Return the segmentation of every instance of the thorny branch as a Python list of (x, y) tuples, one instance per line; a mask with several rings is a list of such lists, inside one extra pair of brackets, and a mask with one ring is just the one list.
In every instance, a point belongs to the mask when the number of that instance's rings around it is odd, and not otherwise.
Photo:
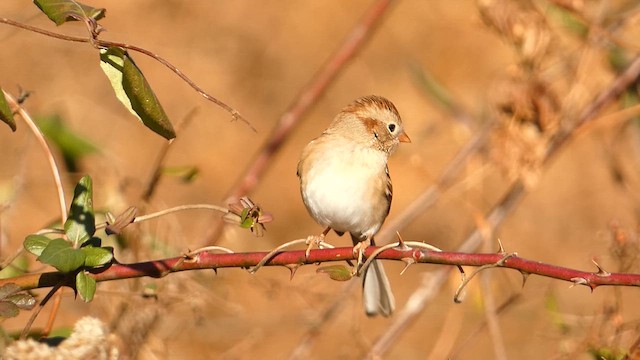
[[(262, 266), (282, 266), (286, 267), (338, 261), (355, 260), (357, 256), (351, 247), (310, 250), (307, 257), (305, 250), (285, 251), (273, 255), (267, 252), (254, 252), (214, 254), (206, 252), (198, 252), (178, 257), (127, 264), (116, 263), (100, 268), (88, 269), (94, 279), (99, 282), (144, 277), (160, 278), (175, 272), (206, 269), (239, 268), (247, 269), (256, 266), (266, 257), (271, 259)], [(596, 264), (597, 272), (582, 271), (544, 263), (519, 257), (514, 253), (507, 256), (503, 253), (480, 253), (442, 252), (412, 248), (400, 249), (394, 248), (383, 251), (377, 255), (378, 259), (402, 261), (406, 263), (423, 263), (448, 265), (482, 267), (487, 266), (508, 268), (517, 270), (523, 274), (533, 274), (566, 281), (576, 285), (586, 285), (592, 290), (599, 286), (607, 285), (626, 286), (640, 286), (640, 274), (622, 273), (608, 273)], [(72, 287), (75, 282), (75, 275), (56, 272), (36, 273), (0, 280), (0, 286), (13, 282), (23, 290), (50, 287), (60, 285)], [(365, 256), (369, 257), (378, 251), (378, 247), (372, 246), (366, 249)]]

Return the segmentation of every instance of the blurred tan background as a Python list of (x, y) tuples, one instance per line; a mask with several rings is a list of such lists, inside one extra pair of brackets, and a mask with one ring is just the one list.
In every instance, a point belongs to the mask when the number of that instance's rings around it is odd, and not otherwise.
[[(498, 237), (507, 249), (529, 259), (585, 270), (597, 270), (591, 261), (594, 256), (607, 271), (619, 271), (620, 259), (612, 255), (611, 222), (619, 224), (629, 242), (635, 241), (638, 210), (638, 128), (633, 119), (599, 122), (576, 135), (548, 165), (537, 164), (535, 155), (549, 135), (579, 114), (615, 76), (609, 65), (607, 41), (637, 53), (640, 12), (625, 2), (575, 2), (578, 21), (601, 26), (588, 41), (575, 34), (560, 9), (545, 1), (523, 2), (522, 14), (538, 14), (547, 44), (534, 43), (533, 72), (554, 93), (555, 105), (551, 124), (531, 128), (496, 110), (506, 102), (516, 102), (519, 84), (526, 83), (522, 63), (527, 53), (482, 20), (479, 9), (510, 10), (495, 2), (403, 1), (394, 3), (373, 36), (292, 133), (251, 197), (276, 218), (261, 239), (242, 229), (227, 229), (218, 244), (240, 251), (261, 251), (322, 231), (307, 214), (300, 198), (295, 170), (302, 147), (323, 131), (340, 108), (361, 95), (378, 94), (393, 100), (400, 112), (413, 143), (403, 144), (389, 162), (395, 189), (390, 221), (435, 181), (456, 153), (487, 120), (501, 123), (487, 151), (472, 158), (454, 186), (401, 233), (404, 239), (425, 242), (453, 252), (519, 175), (526, 180), (531, 192), (488, 240), (483, 251), (496, 251)], [(140, 54), (131, 53), (175, 124), (195, 109), (195, 115), (179, 133), (167, 157), (167, 166), (195, 165), (200, 171), (195, 181), (186, 184), (170, 176), (164, 177), (145, 212), (191, 203), (221, 203), (294, 98), (345, 37), (372, 2), (359, 0), (346, 2), (141, 1), (84, 2), (108, 8), (101, 38), (140, 46), (166, 58), (209, 93), (237, 109), (257, 130), (257, 134), (199, 95), (162, 65)], [(122, 337), (123, 348), (135, 343), (138, 359), (288, 358), (345, 285), (316, 274), (314, 265), (299, 269), (293, 279), (285, 268), (264, 268), (253, 276), (239, 268), (174, 274), (163, 279), (129, 280), (100, 284), (94, 303), (84, 304), (67, 290), (56, 325), (67, 328), (84, 315), (99, 317)], [(571, 288), (568, 283), (532, 275), (523, 289), (518, 272), (502, 269), (489, 271), (488, 285), (483, 293), (479, 280), (472, 282), (462, 305), (451, 301), (460, 278), (456, 274), (392, 346), (384, 358), (418, 358), (495, 359), (495, 338), (486, 330), (483, 304), (488, 294), (498, 306), (514, 294), (521, 295), (497, 317), (507, 356), (519, 359), (562, 358), (590, 359), (589, 349), (627, 350), (638, 336), (637, 288)], [(146, 129), (120, 105), (99, 66), (98, 52), (89, 45), (61, 41), (4, 25), (0, 27), (0, 86), (15, 95), (19, 86), (32, 92), (25, 106), (35, 116), (59, 114), (71, 129), (100, 147), (100, 153), (82, 159), (82, 172), (94, 177), (94, 207), (116, 213), (130, 206), (141, 206), (140, 195), (164, 141)], [(1, 213), (2, 259), (19, 249), (25, 236), (46, 226), (58, 216), (57, 198), (47, 163), (25, 124), (19, 121), (16, 134), (0, 126), (0, 200), (10, 207)], [(361, 358), (395, 319), (367, 319), (362, 310), (358, 286), (345, 297), (337, 316), (322, 326), (304, 358)], [(169, 257), (200, 246), (218, 215), (199, 211), (179, 213), (139, 225), (132, 233), (141, 243), (141, 260)], [(83, 25), (73, 23), (56, 28), (37, 8), (23, 1), (2, 1), (0, 16), (57, 32), (84, 37)], [(413, 266), (400, 276), (404, 264), (386, 262), (400, 311), (434, 265)], [(473, 119), (471, 128), (459, 122), (433, 100), (421, 86), (415, 68), (432, 75)], [(6, 331), (20, 331), (28, 313), (3, 323)], [(158, 301), (140, 298), (141, 286), (157, 285)], [(65, 174), (68, 197), (80, 174)], [(521, 131), (524, 155), (519, 155), (512, 131)], [(328, 242), (346, 247), (351, 241), (331, 235)], [(49, 312), (45, 308), (34, 326), (43, 327)], [(131, 253), (115, 251), (119, 261), (131, 261)], [(531, 24), (526, 17), (513, 17), (514, 24)], [(31, 257), (32, 271), (44, 270)]]

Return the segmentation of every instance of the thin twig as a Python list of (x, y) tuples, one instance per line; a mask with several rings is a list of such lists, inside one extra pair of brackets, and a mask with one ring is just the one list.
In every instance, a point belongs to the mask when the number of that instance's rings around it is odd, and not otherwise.
[[(221, 206), (210, 204), (187, 204), (173, 207), (145, 215), (137, 216), (133, 219), (132, 223), (138, 223), (156, 218), (173, 213), (188, 210), (209, 210), (219, 212), (225, 214), (230, 211), (226, 208)], [(53, 234), (64, 235), (64, 229), (47, 228), (40, 230), (34, 233), (40, 235)], [(96, 229), (99, 230), (108, 226), (107, 222), (96, 224)]]
[[(181, 264), (185, 261), (194, 261), (196, 256), (202, 253), (206, 252), (217, 251), (221, 251), (227, 253), (235, 253), (230, 249), (219, 246), (208, 246), (201, 248), (197, 249), (184, 254), (181, 260), (176, 263), (171, 270), (175, 270), (175, 269), (180, 267)], [(170, 270), (167, 270), (167, 274), (171, 272)]]
[[(287, 242), (277, 247), (262, 258), (258, 264), (249, 270), (250, 273), (253, 274), (255, 273), (270, 260), (284, 249), (288, 247), (294, 246), (300, 244), (308, 244), (308, 239), (299, 239)], [(306, 250), (306, 254), (308, 254), (310, 250)]]
[(210, 204), (188, 204), (174, 207), (153, 213), (141, 216), (136, 217), (133, 222), (136, 223), (144, 221), (166, 215), (172, 213), (186, 210), (201, 209), (210, 210), (220, 212), (225, 214), (228, 213), (228, 209), (224, 207)]
[(141, 53), (154, 59), (162, 64), (178, 76), (202, 96), (231, 114), (233, 120), (240, 120), (249, 126), (255, 132), (256, 130), (249, 121), (244, 118), (238, 111), (220, 100), (212, 96), (207, 93), (175, 66), (165, 59), (158, 55), (148, 50), (134, 45), (98, 39), (65, 35), (49, 31), (25, 24), (6, 18), (0, 17), (0, 22), (51, 37), (67, 41), (86, 43), (92, 44), (97, 47), (103, 48), (118, 47)]
[(31, 315), (21, 333), (20, 338), (22, 340), (26, 339), (33, 324), (35, 320), (41, 311), (54, 294), (58, 293), (61, 288), (62, 284), (61, 283), (53, 285), (53, 287), (47, 294), (43, 299), (35, 310)]
[(191, 258), (192, 258), (199, 254), (206, 252), (219, 251), (221, 251), (225, 253), (234, 253), (234, 251), (225, 247), (219, 246), (208, 246), (206, 247), (201, 248), (194, 250), (193, 250), (183, 255), (186, 257)]
[(357, 274), (365, 274), (368, 268), (372, 262), (376, 259), (378, 255), (386, 250), (398, 247), (402, 245), (407, 245), (409, 250), (411, 247), (416, 248), (420, 248), (429, 250), (434, 251), (443, 251), (436, 247), (429, 244), (418, 242), (399, 242), (397, 243), (393, 243), (382, 246), (377, 249), (371, 254), (367, 258), (367, 259), (358, 270)]
[(505, 261), (510, 258), (517, 255), (513, 253), (511, 254), (506, 254), (500, 260), (493, 264), (488, 264), (481, 266), (474, 271), (470, 276), (466, 277), (464, 281), (462, 281), (455, 293), (454, 298), (454, 302), (458, 303), (462, 301), (458, 300), (461, 296), (463, 290), (470, 282), (473, 278), (481, 272), (487, 269), (499, 267), (503, 266)]
[(20, 116), (28, 126), (40, 145), (50, 166), (52, 175), (55, 184), (60, 210), (61, 220), (63, 224), (67, 217), (67, 207), (65, 199), (64, 189), (62, 183), (61, 175), (52, 152), (42, 133), (26, 110), (8, 93), (3, 91), (5, 97), (11, 106)]
[[(67, 208), (63, 186), (60, 172), (52, 152), (42, 133), (26, 110), (22, 106), (22, 105), (9, 94), (3, 91), (5, 97), (13, 109), (15, 109), (28, 126), (42, 148), (49, 163), (57, 192), (60, 209), (61, 222), (64, 223), (67, 218)], [(54, 305), (50, 314), (45, 332), (51, 329), (57, 315), (61, 299), (62, 290), (54, 292), (56, 293), (54, 301)], [(41, 307), (34, 313), (33, 321), (40, 311)], [(31, 327), (29, 323), (27, 327)]]

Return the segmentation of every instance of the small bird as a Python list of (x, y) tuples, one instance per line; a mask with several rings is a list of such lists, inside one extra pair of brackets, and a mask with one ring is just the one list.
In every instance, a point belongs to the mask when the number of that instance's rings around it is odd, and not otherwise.
[[(405, 133), (399, 113), (393, 103), (386, 98), (371, 95), (359, 98), (341, 110), (326, 130), (304, 148), (297, 169), (303, 201), (308, 211), (315, 221), (326, 228), (323, 237), (332, 229), (338, 234), (350, 233), (354, 246), (354, 251), (359, 250), (359, 259), (368, 244), (375, 245), (373, 237), (379, 230), (389, 213), (392, 197), (392, 186), (387, 164), (387, 159), (396, 149), (400, 142), (410, 142), (410, 138)], [(373, 260), (363, 278), (363, 301), (366, 314), (370, 316), (380, 315), (389, 316), (394, 312), (395, 302), (388, 280), (381, 263)]]

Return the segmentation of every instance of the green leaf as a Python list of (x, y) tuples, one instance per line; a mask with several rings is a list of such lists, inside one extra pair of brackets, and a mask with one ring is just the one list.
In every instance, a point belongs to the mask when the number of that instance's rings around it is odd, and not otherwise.
[(13, 113), (10, 108), (7, 101), (1, 88), (0, 89), (0, 120), (5, 123), (15, 132), (17, 128), (14, 120)]
[(156, 96), (142, 73), (125, 50), (117, 47), (111, 47), (109, 48), (100, 50), (101, 67), (106, 75), (109, 79), (116, 95), (123, 105), (147, 127), (156, 133), (167, 139), (172, 139), (176, 137), (175, 131), (168, 117), (164, 111)]
[(50, 242), (39, 257), (38, 260), (46, 264), (53, 266), (60, 271), (67, 273), (75, 270), (83, 266), (85, 259), (85, 253), (84, 253), (78, 249), (73, 248), (71, 244), (63, 239), (55, 239), (50, 241)]
[(12, 262), (0, 271), (0, 279), (5, 279), (14, 278), (21, 275), (24, 275), (29, 267), (29, 259), (27, 253), (25, 252), (16, 257)]
[(254, 219), (253, 218), (249, 216), (251, 208), (244, 208), (241, 213), (240, 216), (240, 227), (243, 228), (250, 228), (252, 227), (254, 223)]
[(106, 9), (102, 8), (94, 8), (80, 3), (74, 0), (34, 0), (34, 2), (39, 9), (57, 25), (61, 25), (67, 21), (82, 21), (85, 19), (89, 19), (98, 20), (104, 17)]
[(85, 255), (84, 266), (89, 267), (94, 267), (103, 265), (109, 263), (113, 258), (113, 249), (108, 247), (89, 247), (91, 246), (79, 248)]
[(19, 310), (18, 306), (17, 306), (11, 302), (4, 301), (0, 301), (0, 317), (6, 318), (15, 317), (19, 315)]
[(74, 192), (74, 196), (68, 217), (64, 225), (65, 232), (69, 240), (73, 243), (75, 248), (94, 235), (95, 231), (95, 219), (93, 210), (92, 195), (92, 181), (90, 176), (83, 176), (76, 186)]
[(95, 279), (88, 275), (86, 271), (80, 271), (76, 276), (76, 289), (82, 300), (86, 302), (90, 302), (93, 298), (96, 291), (96, 283)]
[(199, 169), (195, 166), (174, 166), (172, 167), (164, 167), (161, 171), (165, 174), (177, 177), (185, 183), (189, 183), (195, 180), (199, 174)]
[(41, 255), (43, 251), (52, 240), (43, 235), (28, 235), (25, 239), (23, 245), (26, 250), (33, 254), (37, 256)]
[(59, 115), (54, 115), (50, 116), (37, 118), (36, 123), (44, 135), (48, 139), (59, 148), (65, 158), (75, 161), (84, 156), (98, 152), (99, 150), (94, 144), (77, 134), (67, 127), (65, 123)]
[[(59, 338), (64, 339), (69, 338), (73, 332), (73, 327), (64, 326), (60, 326), (60, 327), (57, 326), (51, 330), (47, 337), (49, 339)], [(55, 345), (58, 346), (59, 344)]]
[(316, 270), (316, 273), (324, 273), (329, 275), (332, 280), (341, 281), (346, 281), (350, 280), (353, 276), (352, 272), (346, 266), (342, 265), (333, 265), (320, 267)]

